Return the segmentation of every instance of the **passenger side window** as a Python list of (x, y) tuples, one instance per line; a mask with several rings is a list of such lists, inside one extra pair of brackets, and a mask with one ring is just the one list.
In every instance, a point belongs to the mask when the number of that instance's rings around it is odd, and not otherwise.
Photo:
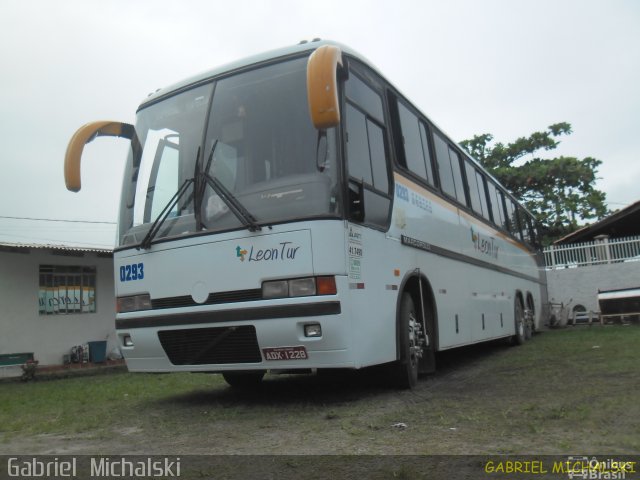
[(480, 172), (476, 170), (476, 179), (479, 192), (482, 209), (482, 215), (488, 220), (490, 220), (490, 216), (489, 209), (487, 202), (487, 198), (486, 183), (484, 176)]
[(506, 202), (507, 210), (507, 219), (508, 229), (515, 237), (520, 237), (520, 233), (516, 214), (516, 210), (515, 203), (509, 198), (505, 198)]
[(426, 132), (424, 125), (419, 121), (418, 117), (400, 102), (398, 102), (398, 114), (400, 122), (403, 148), (406, 166), (409, 170), (428, 182), (430, 185), (434, 185), (429, 149)]
[(371, 164), (373, 176), (373, 184), (376, 189), (385, 193), (389, 193), (389, 181), (387, 171), (386, 152), (384, 134), (383, 128), (370, 120), (367, 120), (367, 130), (369, 142), (369, 148), (371, 159)]
[(483, 215), (483, 208), (478, 187), (476, 174), (476, 170), (472, 164), (467, 160), (465, 162), (465, 166), (471, 204), (472, 209), (477, 213)]
[(361, 180), (366, 184), (373, 185), (373, 177), (369, 149), (369, 143), (367, 131), (367, 123), (366, 116), (350, 104), (347, 104), (346, 108), (347, 146), (347, 154), (349, 161), (349, 175)]
[(350, 176), (362, 181), (375, 189), (385, 193), (389, 192), (389, 183), (387, 174), (385, 142), (383, 129), (355, 107), (347, 104), (347, 153), (349, 160), (349, 172)]
[(425, 157), (425, 162), (427, 170), (427, 179), (430, 184), (435, 186), (435, 178), (433, 172), (431, 155), (429, 145), (429, 136), (426, 127), (424, 123), (420, 122), (420, 131), (423, 149)]
[(461, 203), (466, 206), (467, 204), (462, 175), (459, 155), (437, 132), (434, 136), (437, 164), (440, 178), (440, 184), (443, 192), (456, 199)]
[(345, 92), (348, 99), (358, 105), (372, 117), (376, 119), (379, 123), (384, 123), (383, 104), (380, 95), (371, 88), (355, 74), (356, 75), (350, 75), (348, 80), (345, 85)]
[(460, 156), (453, 148), (449, 147), (449, 154), (455, 187), (456, 197), (461, 204), (467, 205), (463, 182), (461, 169), (460, 162)]
[(434, 141), (440, 184), (443, 192), (455, 198), (456, 194), (452, 171), (449, 156), (449, 147), (445, 140), (437, 134), (434, 134)]
[(489, 200), (491, 209), (492, 217), (494, 224), (499, 227), (502, 227), (503, 223), (503, 216), (501, 210), (501, 204), (498, 200), (498, 193), (495, 185), (491, 181), (487, 181), (487, 187), (489, 196)]
[(346, 104), (345, 109), (346, 118), (344, 122), (348, 170), (350, 179), (350, 189), (352, 197), (356, 196), (358, 188), (362, 189), (364, 208), (364, 223), (384, 228), (388, 226), (389, 213), (391, 205), (389, 174), (387, 158), (388, 146), (387, 146), (383, 104), (381, 95), (352, 71), (345, 85)]
[(490, 220), (490, 215), (488, 209), (486, 194), (485, 181), (483, 176), (477, 168), (472, 164), (470, 160), (465, 160), (465, 166), (471, 204), (473, 210), (487, 219)]
[(534, 244), (532, 227), (531, 223), (531, 219), (528, 213), (520, 206), (518, 206), (518, 214), (520, 222), (522, 239), (529, 244), (532, 245)]

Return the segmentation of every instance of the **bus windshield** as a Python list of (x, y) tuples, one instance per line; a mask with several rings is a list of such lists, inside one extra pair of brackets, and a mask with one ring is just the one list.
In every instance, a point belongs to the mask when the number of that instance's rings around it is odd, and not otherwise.
[(181, 236), (203, 231), (216, 232), (245, 228), (250, 217), (252, 227), (299, 219), (340, 215), (339, 185), (335, 131), (320, 132), (313, 127), (309, 114), (306, 89), (306, 58), (299, 58), (232, 75), (179, 93), (143, 108), (138, 113), (135, 130), (137, 138), (133, 143), (125, 171), (119, 229), (120, 246), (139, 245), (155, 221), (167, 217), (156, 228), (154, 239)]

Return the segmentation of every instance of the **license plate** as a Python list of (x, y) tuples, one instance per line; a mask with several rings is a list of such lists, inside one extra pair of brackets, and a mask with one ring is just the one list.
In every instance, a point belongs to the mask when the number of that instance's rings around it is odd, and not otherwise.
[(284, 360), (304, 360), (308, 359), (308, 355), (305, 346), (293, 346), (291, 347), (284, 347), (266, 348), (262, 349), (265, 360), (271, 361)]

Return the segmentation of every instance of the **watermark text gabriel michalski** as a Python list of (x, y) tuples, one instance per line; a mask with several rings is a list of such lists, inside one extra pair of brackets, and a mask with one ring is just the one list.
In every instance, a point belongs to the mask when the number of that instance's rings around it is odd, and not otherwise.
[(10, 478), (99, 478), (103, 477), (110, 478), (136, 478), (181, 477), (181, 457), (168, 458), (154, 457), (137, 457), (133, 458), (117, 457), (91, 457), (81, 462), (75, 457), (47, 457), (43, 459), (35, 457), (8, 457), (7, 462), (7, 473)]

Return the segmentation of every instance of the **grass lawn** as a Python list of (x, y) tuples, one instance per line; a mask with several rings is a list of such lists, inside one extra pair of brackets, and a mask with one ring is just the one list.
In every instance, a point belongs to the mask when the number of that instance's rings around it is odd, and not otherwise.
[(633, 326), (594, 326), (544, 332), (519, 348), (494, 344), (466, 348), (439, 354), (439, 372), (422, 380), (413, 391), (396, 391), (378, 382), (378, 371), (333, 378), (310, 376), (268, 376), (258, 392), (237, 392), (227, 387), (220, 375), (194, 374), (168, 374), (162, 375), (119, 373), (48, 380), (43, 376), (31, 382), (6, 381), (0, 382), (0, 445), (5, 453), (87, 453), (132, 454), (240, 453), (411, 454), (509, 454), (640, 453), (640, 328)]

